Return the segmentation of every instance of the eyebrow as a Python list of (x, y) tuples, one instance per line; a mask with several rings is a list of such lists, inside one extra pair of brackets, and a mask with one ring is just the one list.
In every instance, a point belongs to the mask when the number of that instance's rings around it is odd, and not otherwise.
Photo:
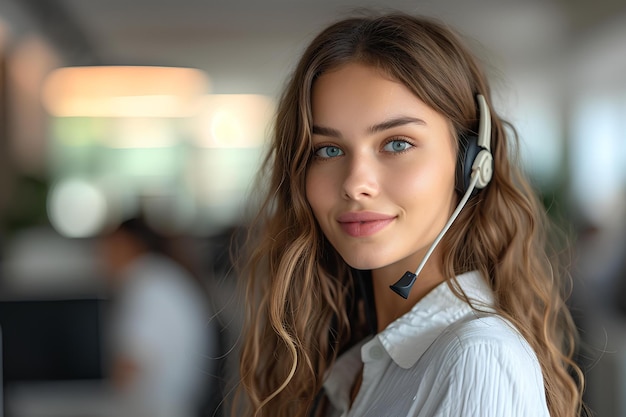
[[(425, 121), (421, 119), (407, 116), (408, 117), (396, 117), (374, 125), (370, 126), (367, 130), (369, 134), (376, 133), (409, 124), (427, 125)], [(316, 125), (313, 125), (312, 132), (314, 134), (330, 137), (340, 138), (342, 136), (340, 131), (336, 129), (328, 127)]]

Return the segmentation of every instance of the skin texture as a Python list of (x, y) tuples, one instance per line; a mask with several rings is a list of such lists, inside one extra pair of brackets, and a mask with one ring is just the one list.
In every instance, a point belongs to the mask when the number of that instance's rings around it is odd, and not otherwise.
[(323, 75), (316, 81), (312, 91), (313, 131), (312, 140), (316, 154), (307, 172), (306, 185), (307, 199), (325, 236), (348, 264), (354, 268), (372, 270), (379, 330), (410, 309), (419, 299), (444, 280), (441, 265), (441, 254), (435, 251), (417, 281), (408, 300), (403, 300), (388, 288), (407, 271), (414, 271), (430, 245), (447, 221), (456, 203), (454, 190), (456, 158), (456, 150), (448, 120), (421, 101), (402, 84), (391, 79), (375, 68), (351, 62)]

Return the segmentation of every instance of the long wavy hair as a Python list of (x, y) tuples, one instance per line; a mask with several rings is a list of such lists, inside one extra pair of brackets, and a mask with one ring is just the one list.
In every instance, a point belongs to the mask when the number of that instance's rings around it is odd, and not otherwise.
[(552, 417), (576, 416), (582, 408), (582, 373), (572, 358), (576, 344), (576, 331), (564, 300), (565, 275), (560, 273), (552, 257), (548, 256), (549, 225), (545, 211), (514, 161), (517, 139), (514, 129), (491, 108), (490, 90), (486, 78), (476, 60), (455, 32), (436, 20), (394, 13), (349, 18), (333, 24), (320, 33), (306, 49), (288, 83), (278, 106), (273, 137), (261, 176), (265, 193), (250, 233), (250, 250), (246, 256), (245, 272), (247, 305), (245, 336), (241, 360), (241, 395), (245, 400), (245, 410), (237, 409), (237, 415), (282, 417), (306, 416), (310, 413), (326, 372), (338, 355), (364, 333), (365, 323), (358, 310), (354, 273), (323, 236), (305, 196), (305, 180), (313, 152), (311, 142), (312, 115), (311, 90), (319, 75), (348, 63), (360, 63), (374, 67), (403, 84), (421, 100), (449, 120), (458, 137), (464, 132), (475, 132), (478, 128), (476, 95), (481, 94), (487, 99), (492, 115), (491, 147), (494, 159), (494, 176), (487, 188), (472, 198), (441, 242), (444, 274), (460, 296), (454, 277), (470, 270), (480, 270), (494, 292), (497, 312), (515, 325), (537, 354), (543, 374), (548, 407)]

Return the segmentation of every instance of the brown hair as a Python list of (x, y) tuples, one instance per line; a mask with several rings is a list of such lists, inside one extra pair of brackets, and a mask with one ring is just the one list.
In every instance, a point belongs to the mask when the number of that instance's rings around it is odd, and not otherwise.
[[(268, 177), (267, 192), (253, 230), (254, 249), (249, 257), (246, 272), (248, 304), (247, 326), (241, 364), (242, 384), (248, 405), (245, 415), (264, 416), (305, 416), (312, 406), (316, 394), (321, 388), (323, 376), (341, 350), (351, 343), (362, 324), (352, 317), (354, 293), (352, 272), (320, 232), (305, 196), (305, 178), (312, 153), (311, 138), (311, 90), (316, 78), (325, 72), (351, 62), (373, 66), (402, 83), (422, 101), (449, 119), (457, 134), (478, 130), (475, 95), (482, 94), (491, 107), (489, 85), (476, 60), (453, 31), (434, 20), (400, 14), (352, 18), (334, 23), (318, 35), (304, 52), (279, 103), (273, 140), (264, 166)], [(547, 256), (548, 225), (545, 213), (529, 185), (510, 158), (517, 145), (515, 132), (491, 108), (492, 120), (491, 148), (494, 158), (494, 177), (486, 189), (471, 199), (442, 241), (443, 273), (450, 278), (471, 270), (479, 270), (488, 281), (495, 294), (497, 312), (512, 322), (535, 350), (542, 368), (549, 411), (553, 417), (576, 416), (581, 407), (582, 374), (572, 359), (576, 332), (562, 296), (562, 277)]]

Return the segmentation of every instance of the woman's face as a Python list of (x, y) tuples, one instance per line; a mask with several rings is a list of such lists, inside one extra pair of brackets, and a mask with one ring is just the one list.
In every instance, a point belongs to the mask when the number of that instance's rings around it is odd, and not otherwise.
[(314, 155), (307, 172), (306, 195), (315, 217), (328, 240), (350, 266), (359, 269), (387, 269), (399, 277), (407, 270), (415, 270), (426, 250), (446, 223), (455, 202), (454, 184), (455, 178), (456, 153), (448, 120), (421, 101), (402, 84), (391, 79), (375, 68), (359, 64), (348, 64), (324, 74), (315, 82), (312, 93), (313, 135)]

